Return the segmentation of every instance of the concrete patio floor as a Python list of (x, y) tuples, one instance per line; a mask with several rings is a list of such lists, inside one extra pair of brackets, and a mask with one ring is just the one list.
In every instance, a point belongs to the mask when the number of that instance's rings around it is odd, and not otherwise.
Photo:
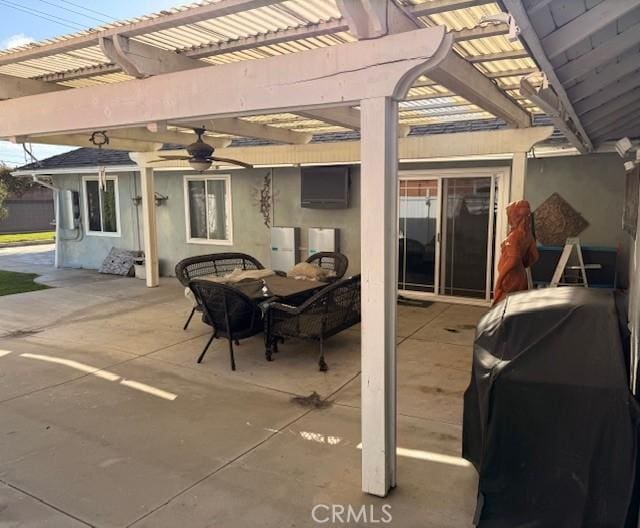
[[(399, 306), (399, 485), (385, 500), (360, 493), (359, 328), (352, 329), (328, 341), (326, 351), (329, 372), (317, 372), (315, 346), (288, 340), (271, 363), (265, 362), (261, 338), (244, 340), (237, 349), (238, 371), (230, 372), (226, 343), (215, 342), (201, 365), (194, 363), (210, 331), (195, 319), (188, 331), (181, 330), (189, 308), (181, 287), (173, 279), (164, 279), (159, 288), (147, 289), (142, 281), (79, 270), (52, 270), (39, 262), (37, 249), (26, 262), (15, 249), (0, 251), (0, 268), (40, 272), (43, 280), (56, 288), (0, 298), (0, 527), (234, 527), (318, 527), (311, 510), (318, 504), (372, 505), (378, 519), (383, 505), (391, 505), (392, 527), (471, 527), (477, 482), (475, 471), (459, 458), (461, 446), (462, 394), (468, 383), (474, 325), (485, 310), (481, 308), (438, 303), (425, 308)], [(290, 400), (293, 395), (309, 395), (314, 390), (331, 403), (324, 409), (307, 408)]]

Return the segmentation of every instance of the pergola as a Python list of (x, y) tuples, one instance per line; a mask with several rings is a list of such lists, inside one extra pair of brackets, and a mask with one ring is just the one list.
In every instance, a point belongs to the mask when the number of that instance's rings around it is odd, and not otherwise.
[[(144, 240), (148, 286), (158, 285), (157, 234), (154, 201), (154, 157), (163, 143), (186, 145), (195, 139), (191, 127), (204, 126), (219, 155), (240, 158), (252, 164), (361, 162), (362, 332), (362, 490), (383, 497), (395, 483), (396, 385), (395, 330), (396, 315), (398, 160), (501, 154), (513, 155), (509, 198), (523, 198), (527, 151), (551, 135), (552, 127), (532, 127), (532, 114), (541, 112), (535, 104), (518, 94), (520, 79), (537, 68), (515, 35), (513, 24), (494, 2), (458, 0), (407, 1), (375, 0), (221, 0), (204, 2), (158, 14), (0, 53), (0, 137), (13, 141), (88, 146), (91, 132), (105, 129), (111, 139), (109, 148), (128, 150), (141, 169)], [(509, 129), (438, 136), (409, 137), (412, 126), (493, 116), (505, 120)], [(360, 142), (313, 143), (314, 133), (359, 130)], [(228, 146), (238, 137), (260, 138), (271, 144), (251, 147)], [(491, 21), (479, 24), (484, 15)]]

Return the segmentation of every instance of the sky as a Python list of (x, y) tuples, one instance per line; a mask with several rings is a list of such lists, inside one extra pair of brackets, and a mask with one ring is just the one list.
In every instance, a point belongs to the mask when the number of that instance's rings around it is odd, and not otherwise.
[[(143, 15), (178, 5), (189, 3), (196, 0), (109, 0), (105, 1), (87, 0), (0, 0), (0, 50), (97, 26), (106, 22)], [(21, 165), (26, 161), (22, 146), (0, 141), (0, 161), (12, 166)], [(37, 159), (42, 159), (71, 149), (70, 148), (45, 145), (33, 145), (33, 153)]]

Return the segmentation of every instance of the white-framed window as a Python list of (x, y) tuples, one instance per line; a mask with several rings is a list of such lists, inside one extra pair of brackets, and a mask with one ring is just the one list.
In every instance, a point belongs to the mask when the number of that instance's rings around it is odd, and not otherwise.
[(185, 207), (187, 238), (188, 243), (196, 243), (226, 245), (231, 245), (233, 241), (232, 233), (231, 186), (229, 175), (219, 175), (184, 176), (184, 185)]
[(82, 180), (85, 230), (88, 235), (107, 236), (120, 237), (120, 218), (117, 176), (107, 176), (104, 182), (104, 187), (100, 188), (100, 182), (98, 176), (84, 176)]

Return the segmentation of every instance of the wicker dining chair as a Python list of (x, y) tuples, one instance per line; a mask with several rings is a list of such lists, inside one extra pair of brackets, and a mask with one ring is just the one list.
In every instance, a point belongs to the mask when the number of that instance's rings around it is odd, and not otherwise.
[(339, 280), (344, 276), (348, 268), (349, 263), (348, 259), (344, 254), (336, 252), (318, 252), (307, 258), (306, 262), (316, 265), (323, 269), (335, 272), (335, 277), (332, 277), (333, 280)]
[(261, 310), (256, 302), (243, 293), (232, 287), (222, 284), (204, 280), (195, 279), (188, 284), (203, 311), (203, 322), (212, 327), (212, 335), (196, 362), (201, 363), (213, 339), (224, 338), (228, 339), (231, 366), (231, 370), (236, 370), (236, 366), (234, 354), (234, 343), (239, 345), (239, 340), (261, 333), (264, 329)]
[[(183, 286), (188, 287), (191, 280), (204, 276), (223, 276), (231, 273), (234, 269), (251, 270), (255, 270), (264, 269), (264, 266), (255, 258), (249, 255), (241, 253), (232, 253), (220, 253), (201, 255), (187, 258), (179, 262), (175, 268), (175, 274), (177, 278)], [(183, 328), (186, 331), (196, 311), (202, 311), (202, 307), (197, 303), (193, 308)]]
[(267, 312), (265, 324), (265, 343), (267, 360), (272, 360), (273, 356), (278, 350), (278, 343), (290, 337), (319, 342), (319, 356), (318, 363), (320, 372), (328, 370), (324, 355), (324, 342), (330, 337), (348, 328), (357, 324), (361, 321), (361, 275), (338, 281), (326, 287), (299, 306), (294, 306), (277, 302), (270, 304)]

